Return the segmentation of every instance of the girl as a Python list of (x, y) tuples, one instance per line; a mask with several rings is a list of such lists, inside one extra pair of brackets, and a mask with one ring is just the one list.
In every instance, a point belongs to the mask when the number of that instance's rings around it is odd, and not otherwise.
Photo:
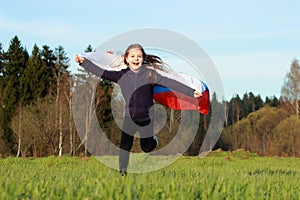
[(153, 89), (154, 85), (159, 85), (173, 89), (189, 96), (197, 98), (201, 96), (201, 93), (179, 82), (169, 78), (167, 78), (157, 73), (156, 69), (163, 70), (163, 62), (159, 57), (152, 55), (147, 55), (141, 45), (137, 44), (132, 44), (127, 49), (123, 57), (126, 68), (119, 71), (111, 71), (100, 68), (88, 59), (86, 59), (80, 55), (76, 55), (75, 59), (81, 66), (97, 76), (115, 82), (120, 86), (125, 103), (125, 114), (122, 131), (119, 156), (119, 167), (121, 175), (126, 175), (130, 151), (132, 147), (134, 139), (134, 134), (138, 131), (140, 135), (140, 142), (142, 150), (147, 153), (152, 151), (159, 145), (154, 132), (153, 120), (154, 110), (150, 108), (153, 106)]

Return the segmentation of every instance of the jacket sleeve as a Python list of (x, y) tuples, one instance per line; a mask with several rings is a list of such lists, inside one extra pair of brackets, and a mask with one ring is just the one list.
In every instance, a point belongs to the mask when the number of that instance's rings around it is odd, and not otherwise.
[(93, 74), (104, 79), (109, 80), (115, 82), (117, 82), (123, 74), (124, 73), (123, 70), (119, 71), (111, 71), (105, 70), (95, 64), (89, 60), (87, 59), (86, 59), (82, 62), (81, 66)]
[(174, 79), (169, 78), (161, 75), (157, 73), (155, 73), (156, 78), (155, 79), (155, 84), (172, 89), (173, 90), (180, 92), (188, 96), (194, 97), (194, 92), (196, 91), (192, 88)]

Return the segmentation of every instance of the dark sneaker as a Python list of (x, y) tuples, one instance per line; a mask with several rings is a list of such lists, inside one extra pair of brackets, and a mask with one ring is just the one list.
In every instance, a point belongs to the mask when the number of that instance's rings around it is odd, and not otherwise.
[(125, 170), (120, 170), (120, 175), (124, 177), (127, 176), (127, 171)]

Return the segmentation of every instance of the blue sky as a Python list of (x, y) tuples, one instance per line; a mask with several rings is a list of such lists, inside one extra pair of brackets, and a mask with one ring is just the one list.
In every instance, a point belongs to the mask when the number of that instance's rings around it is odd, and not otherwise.
[(167, 1), (159, 1), (155, 0), (149, 1), (106, 1), (92, 0), (86, 1), (70, 0), (60, 1), (56, 0), (43, 2), (35, 0), (27, 1), (12, 0), (1, 2), (0, 10), (0, 41), (6, 51), (13, 36), (17, 35), (30, 53), (35, 43), (40, 47), (45, 44), (53, 48), (62, 45), (72, 60), (70, 70), (75, 71), (77, 67), (73, 60), (75, 54), (84, 50), (90, 44), (95, 48), (107, 40), (124, 32), (149, 27), (166, 29), (175, 31), (188, 37), (201, 46), (211, 59), (220, 74), (225, 92), (225, 97), (228, 99), (237, 94), (242, 95), (246, 92), (252, 92), (256, 95), (260, 94), (263, 98), (273, 96), (279, 97), (284, 77), (293, 59), (299, 59), (300, 53), (300, 1), (290, 0), (283, 1), (273, 0), (257, 1), (259, 0), (243, 1), (232, 0), (224, 1), (204, 1), (200, 0), (190, 1), (181, 1), (177, 0)]

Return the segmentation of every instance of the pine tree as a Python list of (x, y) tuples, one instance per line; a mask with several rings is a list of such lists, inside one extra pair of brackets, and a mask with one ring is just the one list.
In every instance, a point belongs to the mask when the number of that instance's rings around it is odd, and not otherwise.
[(4, 59), (3, 74), (5, 83), (7, 83), (11, 80), (15, 80), (18, 79), (26, 66), (26, 63), (29, 57), (27, 51), (23, 48), (21, 43), (17, 36), (15, 36), (11, 41), (8, 50), (4, 55)]
[(19, 87), (20, 83), (19, 80), (23, 72), (26, 67), (26, 63), (28, 59), (28, 54), (26, 50), (22, 46), (20, 41), (16, 35), (11, 41), (7, 52), (3, 54), (4, 58), (2, 71), (3, 81), (2, 85), (4, 89), (2, 103), (2, 109), (0, 118), (2, 119), (1, 126), (4, 132), (4, 135), (7, 140), (11, 142), (12, 138), (12, 132), (9, 125), (17, 103), (19, 99)]
[(280, 101), (275, 97), (277, 96), (274, 96), (270, 97), (266, 97), (265, 99), (265, 103), (263, 104), (268, 105), (274, 107), (279, 107), (280, 105)]
[(48, 75), (46, 69), (46, 63), (43, 61), (41, 57), (39, 48), (35, 45), (34, 45), (32, 53), (27, 63), (27, 66), (24, 71), (20, 79), (20, 92), (22, 102), (26, 105), (39, 98), (45, 97), (47, 93), (47, 83)]
[(50, 94), (54, 96), (56, 92), (56, 73), (55, 66), (56, 60), (57, 60), (53, 50), (51, 50), (49, 46), (45, 45), (43, 45), (40, 55), (42, 60), (46, 63), (46, 70), (48, 75), (48, 79), (46, 82), (47, 94)]
[(90, 43), (87, 48), (86, 47), (85, 52), (92, 52), (93, 50), (93, 48)]

